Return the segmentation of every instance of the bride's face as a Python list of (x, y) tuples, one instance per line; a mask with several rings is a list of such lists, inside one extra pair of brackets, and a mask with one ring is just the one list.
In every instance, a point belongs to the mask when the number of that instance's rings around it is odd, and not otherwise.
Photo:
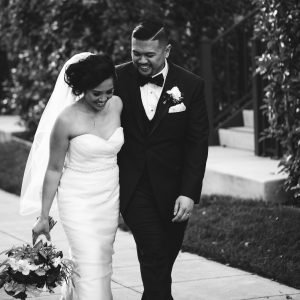
[(103, 109), (108, 101), (113, 95), (114, 89), (114, 83), (112, 78), (108, 78), (94, 88), (86, 91), (84, 97), (85, 102), (93, 109), (98, 111), (103, 110)]

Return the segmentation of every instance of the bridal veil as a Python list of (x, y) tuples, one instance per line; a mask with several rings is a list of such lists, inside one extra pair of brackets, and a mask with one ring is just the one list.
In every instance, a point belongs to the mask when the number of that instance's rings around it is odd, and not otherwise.
[(70, 64), (75, 63), (87, 57), (93, 53), (85, 52), (75, 55), (65, 63), (57, 79), (54, 89), (41, 118), (35, 134), (34, 139), (24, 172), (21, 192), (20, 205), (20, 215), (26, 215), (34, 213), (40, 213), (42, 200), (42, 191), (44, 178), (48, 163), (49, 157), (49, 149), (50, 135), (55, 122), (59, 114), (69, 105), (76, 101), (77, 97), (72, 93), (72, 89), (68, 86), (64, 80), (65, 72), (66, 69)]

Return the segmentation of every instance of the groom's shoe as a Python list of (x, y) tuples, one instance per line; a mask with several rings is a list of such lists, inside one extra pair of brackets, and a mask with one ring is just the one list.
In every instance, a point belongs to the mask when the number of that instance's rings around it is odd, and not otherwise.
[[(144, 293), (141, 299), (141, 300), (155, 300), (158, 298), (152, 299), (150, 299), (148, 296), (148, 298), (144, 296)], [(162, 299), (165, 300), (173, 300), (175, 299), (171, 296), (167, 297), (169, 298)]]
[(162, 296), (154, 295), (155, 294), (151, 295), (146, 295), (144, 292), (141, 299), (142, 300), (174, 300), (172, 296), (172, 295), (164, 296), (160, 295)]

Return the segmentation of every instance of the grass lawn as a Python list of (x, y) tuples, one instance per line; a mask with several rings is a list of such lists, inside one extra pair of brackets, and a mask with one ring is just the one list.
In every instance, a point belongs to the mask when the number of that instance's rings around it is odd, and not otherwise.
[(20, 194), (23, 175), (27, 159), (29, 152), (29, 147), (23, 144), (13, 140), (10, 142), (0, 144), (0, 188), (7, 191), (18, 195)]
[[(263, 203), (263, 202), (241, 200), (218, 196), (203, 197), (200, 204), (196, 205), (187, 229), (182, 250), (198, 254), (207, 258), (267, 277), (296, 288), (300, 289), (300, 209), (291, 207)], [(12, 193), (19, 194), (23, 173), (29, 150), (26, 146), (13, 141), (9, 143), (0, 144), (0, 188)], [(120, 217), (120, 227), (126, 230), (126, 226)]]
[(213, 197), (203, 197), (201, 203), (195, 206), (195, 209), (190, 219), (182, 249), (186, 251), (198, 254), (207, 258), (267, 277), (296, 288), (300, 289), (300, 209), (296, 208), (271, 204), (267, 204), (263, 202), (239, 200), (226, 197), (215, 196)]

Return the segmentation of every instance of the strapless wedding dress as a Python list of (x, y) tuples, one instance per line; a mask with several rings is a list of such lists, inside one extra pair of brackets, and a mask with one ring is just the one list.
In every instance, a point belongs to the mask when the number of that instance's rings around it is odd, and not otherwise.
[(88, 300), (92, 299), (103, 300), (112, 300), (111, 286), (112, 264), (113, 245), (118, 224), (119, 208), (119, 171), (117, 163), (117, 154), (124, 142), (123, 129), (119, 126), (108, 140), (104, 139), (92, 134), (84, 134), (71, 139), (66, 159), (64, 171), (60, 181), (57, 195), (59, 215), (70, 246), (71, 257), (75, 263), (79, 276), (73, 276), (75, 287), (70, 284), (64, 286), (62, 292), (62, 300)]

